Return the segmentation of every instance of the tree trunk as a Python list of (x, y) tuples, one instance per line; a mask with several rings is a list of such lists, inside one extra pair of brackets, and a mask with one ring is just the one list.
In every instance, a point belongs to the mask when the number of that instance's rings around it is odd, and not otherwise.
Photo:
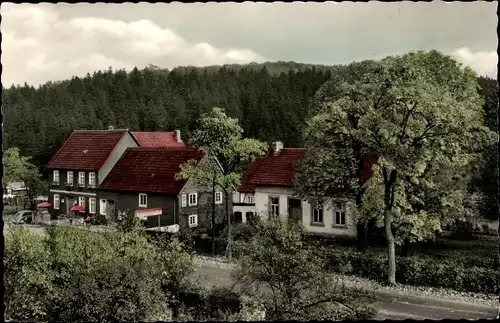
[(385, 233), (387, 242), (388, 262), (388, 282), (391, 286), (396, 284), (396, 268), (395, 245), (395, 240), (392, 231), (392, 225), (393, 217), (392, 213), (393, 209), (395, 195), (395, 191), (396, 171), (391, 169), (390, 176), (388, 176), (386, 167), (383, 168), (385, 189), (384, 196), (384, 202), (385, 206), (384, 215), (384, 219)]
[(212, 256), (215, 256), (216, 251), (215, 244), (216, 229), (215, 211), (216, 210), (215, 203), (215, 171), (214, 174), (212, 186)]
[(229, 195), (228, 191), (225, 191), (226, 208), (227, 228), (227, 256), (228, 262), (232, 262), (232, 230), (231, 225), (232, 227), (231, 221), (231, 217), (229, 203)]

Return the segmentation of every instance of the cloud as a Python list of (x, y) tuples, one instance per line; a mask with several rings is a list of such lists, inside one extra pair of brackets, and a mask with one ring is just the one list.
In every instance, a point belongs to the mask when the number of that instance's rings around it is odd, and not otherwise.
[(163, 28), (149, 20), (145, 19), (128, 22), (117, 19), (110, 19), (91, 17), (75, 17), (62, 20), (54, 7), (48, 6), (2, 5), (2, 62), (3, 66), (2, 83), (6, 86), (27, 82), (31, 84), (40, 84), (50, 80), (61, 80), (112, 67), (116, 69), (132, 69), (135, 65), (139, 68), (152, 64), (166, 68), (171, 68), (181, 65), (190, 65), (199, 66), (232, 63), (246, 63), (254, 61), (263, 61), (267, 59), (248, 48), (219, 48), (206, 42), (194, 43), (186, 40), (168, 28)]
[(478, 73), (479, 75), (486, 76), (493, 78), (497, 78), (497, 71), (498, 55), (496, 51), (482, 51), (472, 52), (468, 47), (464, 47), (455, 50), (451, 52), (451, 56), (459, 62), (465, 65), (470, 67)]

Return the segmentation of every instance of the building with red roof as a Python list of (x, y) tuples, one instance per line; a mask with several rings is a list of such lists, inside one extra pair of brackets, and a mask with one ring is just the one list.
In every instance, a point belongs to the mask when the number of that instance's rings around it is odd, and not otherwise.
[(76, 204), (83, 206), (84, 214), (96, 215), (106, 209), (106, 205), (99, 198), (98, 187), (128, 147), (138, 147), (137, 141), (132, 137), (127, 129), (113, 129), (107, 130), (75, 130), (56, 153), (47, 165), (47, 169), (51, 170), (49, 177), (52, 184), (49, 197), (53, 205), (53, 212), (71, 215), (71, 210)]
[(255, 160), (243, 176), (242, 183), (238, 190), (233, 196), (233, 210), (235, 219), (245, 222), (249, 216), (258, 215), (265, 218), (280, 216), (284, 216), (302, 223), (308, 232), (334, 236), (338, 235), (345, 236), (356, 236), (356, 225), (349, 216), (346, 200), (339, 200), (332, 204), (315, 208), (307, 202), (295, 196), (293, 180), (296, 171), (295, 164), (306, 152), (306, 148), (284, 148), (282, 142), (274, 142), (271, 151), (264, 157), (260, 157)]
[(135, 139), (138, 143), (140, 147), (160, 148), (161, 147), (178, 147), (183, 148), (188, 146), (182, 141), (180, 134), (180, 130), (176, 130), (175, 132), (131, 132), (131, 134)]
[[(121, 158), (100, 186), (101, 198), (106, 199), (107, 205), (112, 205), (117, 215), (133, 214), (145, 221), (147, 227), (171, 227), (177, 225), (177, 228), (185, 229), (203, 225), (207, 223), (207, 216), (211, 214), (211, 198), (206, 198), (208, 193), (211, 197), (211, 192), (201, 189), (194, 180), (179, 179), (177, 175), (181, 170), (181, 165), (191, 160), (200, 163), (206, 162), (206, 154), (202, 151), (193, 148), (183, 147), (162, 147), (158, 148), (144, 147), (127, 149)], [(216, 195), (217, 210), (221, 213), (222, 201), (222, 194), (220, 190)]]

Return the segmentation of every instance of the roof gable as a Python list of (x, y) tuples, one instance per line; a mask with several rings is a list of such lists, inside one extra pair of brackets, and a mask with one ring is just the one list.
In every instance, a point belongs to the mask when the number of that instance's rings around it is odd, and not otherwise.
[(104, 180), (100, 187), (105, 190), (126, 191), (175, 194), (178, 194), (187, 182), (187, 180), (178, 180), (174, 177), (180, 172), (180, 166), (189, 160), (193, 159), (201, 161), (205, 154), (202, 151), (192, 148), (128, 148), (122, 157)]
[(175, 135), (175, 132), (131, 132), (131, 134), (138, 143), (140, 147), (186, 147), (186, 144), (178, 141)]
[(98, 171), (119, 142), (128, 131), (124, 129), (122, 130), (75, 130), (47, 165), (48, 169), (73, 169), (93, 171)]
[(306, 150), (305, 148), (284, 148), (276, 154), (274, 152), (270, 152), (266, 157), (260, 157), (256, 158), (249, 169), (245, 174), (240, 189), (241, 192), (249, 192), (254, 190), (256, 186), (293, 186), (294, 166), (294, 162), (303, 156)]

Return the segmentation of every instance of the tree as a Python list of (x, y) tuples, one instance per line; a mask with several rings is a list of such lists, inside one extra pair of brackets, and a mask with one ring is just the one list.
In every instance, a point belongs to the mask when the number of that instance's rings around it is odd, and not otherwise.
[[(415, 52), (400, 56), (388, 57), (380, 61), (367, 63), (360, 78), (345, 81), (336, 88), (337, 93), (318, 108), (319, 113), (310, 120), (308, 127), (308, 136), (322, 143), (318, 160), (326, 168), (309, 175), (309, 183), (323, 183), (323, 173), (346, 175), (333, 184), (340, 191), (347, 189), (352, 182), (359, 183), (359, 179), (352, 177), (346, 166), (338, 167), (338, 158), (331, 154), (345, 153), (344, 160), (356, 160), (355, 143), (360, 143), (363, 152), (375, 154), (378, 158), (383, 200), (380, 206), (383, 216), (388, 253), (388, 282), (395, 285), (395, 240), (392, 228), (395, 216), (401, 211), (395, 201), (409, 183), (418, 184), (438, 162), (453, 169), (450, 173), (459, 175), (461, 169), (471, 164), (480, 148), (494, 139), (494, 134), (483, 126), (482, 100), (478, 90), (477, 75), (470, 69), (461, 67), (456, 61), (436, 51), (426, 52)], [(447, 202), (460, 204), (460, 198)], [(318, 185), (314, 193), (323, 188)], [(428, 206), (417, 203), (424, 209)], [(310, 194), (304, 194), (307, 199)]]
[[(267, 148), (266, 144), (257, 140), (242, 137), (243, 130), (239, 124), (237, 119), (228, 117), (222, 109), (215, 107), (209, 112), (202, 114), (198, 122), (198, 128), (194, 131), (190, 140), (190, 145), (196, 148), (206, 151), (209, 157), (207, 163), (197, 163), (193, 161), (189, 161), (181, 166), (181, 171), (178, 176), (181, 178), (193, 179), (212, 188), (217, 186), (223, 189), (225, 196), (226, 216), (228, 236), (227, 257), (231, 261), (232, 255), (231, 246), (232, 248), (230, 202), (231, 192), (232, 188), (237, 187), (240, 182), (240, 173), (246, 165), (253, 161), (255, 157), (262, 155), (266, 152)], [(213, 235), (215, 231), (215, 226), (212, 222)], [(212, 195), (215, 200), (215, 191)], [(220, 165), (220, 167), (215, 166), (214, 164)], [(216, 171), (218, 167), (220, 171)], [(215, 203), (214, 199), (211, 203)]]
[(5, 151), (4, 160), (4, 185), (13, 182), (19, 182), (23, 183), (26, 190), (31, 209), (35, 210), (35, 197), (46, 188), (43, 182), (36, 166), (31, 163), (31, 158), (29, 157), (20, 156), (19, 148), (15, 148), (10, 148)]
[(326, 271), (324, 260), (317, 251), (317, 246), (312, 245), (307, 241), (304, 229), (294, 222), (286, 222), (281, 219), (277, 218), (263, 223), (254, 237), (249, 242), (242, 241), (235, 244), (239, 256), (238, 265), (233, 274), (240, 289), (249, 293), (250, 299), (259, 300), (257, 304), (252, 304), (254, 310), (264, 307), (266, 320), (306, 320), (323, 319), (332, 320), (370, 318), (370, 312), (356, 301), (361, 291), (352, 289), (348, 290), (338, 281), (338, 277)]

